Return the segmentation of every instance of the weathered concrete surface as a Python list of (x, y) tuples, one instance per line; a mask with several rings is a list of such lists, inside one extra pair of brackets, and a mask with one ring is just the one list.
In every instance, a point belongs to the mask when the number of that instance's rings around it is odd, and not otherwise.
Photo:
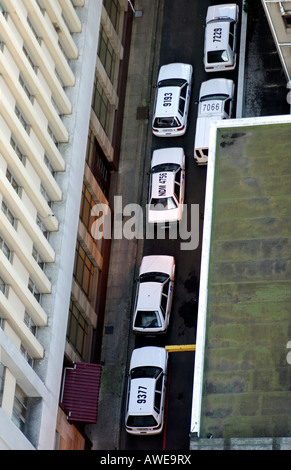
[(204, 395), (201, 426), (201, 439), (210, 433), (216, 438), (238, 438), (289, 437), (291, 432), (291, 366), (287, 360), (287, 344), (291, 339), (290, 309), (291, 305), (291, 161), (290, 157), (291, 133), (291, 124), (245, 127), (237, 129), (222, 129), (218, 130), (214, 199), (212, 238), (210, 258), (205, 375)]
[(244, 71), (244, 103), (242, 117), (248, 117), (267, 116), (283, 114), (289, 114), (290, 108), (286, 98), (289, 89), (286, 88), (287, 83), (271, 32), (262, 5), (259, 5), (259, 16), (254, 26), (248, 29), (253, 29), (252, 33), (247, 35), (246, 52), (246, 59)]

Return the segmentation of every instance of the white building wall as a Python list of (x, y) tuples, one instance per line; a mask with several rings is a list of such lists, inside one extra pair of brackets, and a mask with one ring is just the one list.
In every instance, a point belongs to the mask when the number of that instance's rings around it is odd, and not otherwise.
[[(0, 277), (6, 285), (5, 293), (0, 290), (0, 362), (6, 369), (0, 380), (0, 449), (54, 449), (55, 435), (72, 279), (86, 151), (102, 4), (102, 0), (54, 0), (54, 7), (46, 0), (0, 0), (0, 39), (2, 46), (0, 50), (0, 195), (0, 206), (4, 200), (16, 220), (14, 227), (1, 208), (0, 213), (0, 235), (11, 250), (12, 258), (8, 258), (0, 245)], [(24, 436), (12, 420), (15, 410), (14, 397), (16, 384), (29, 399)], [(7, 178), (7, 167), (21, 188), (18, 195)], [(36, 337), (24, 320), (25, 311), (39, 330)], [(34, 248), (46, 264), (45, 272), (41, 269), (32, 253)], [(28, 285), (30, 279), (41, 296), (41, 301), (36, 300)], [(29, 129), (25, 130), (15, 111), (16, 104)], [(20, 350), (21, 346), (34, 361), (33, 369)], [(49, 206), (40, 189), (46, 192), (53, 205)], [(57, 173), (54, 178), (46, 163), (46, 159)], [(24, 86), (33, 97), (31, 101)], [(49, 232), (48, 240), (42, 232)], [(52, 139), (60, 143), (57, 147)]]

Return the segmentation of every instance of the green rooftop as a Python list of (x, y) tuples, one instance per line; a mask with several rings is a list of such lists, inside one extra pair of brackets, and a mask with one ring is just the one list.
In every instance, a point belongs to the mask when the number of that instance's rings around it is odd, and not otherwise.
[(287, 361), (288, 348), (287, 344), (291, 339), (291, 123), (229, 128), (218, 128), (217, 133), (209, 268), (204, 371), (200, 431), (201, 439), (210, 433), (216, 438), (237, 438), (280, 437), (291, 436), (291, 365)]

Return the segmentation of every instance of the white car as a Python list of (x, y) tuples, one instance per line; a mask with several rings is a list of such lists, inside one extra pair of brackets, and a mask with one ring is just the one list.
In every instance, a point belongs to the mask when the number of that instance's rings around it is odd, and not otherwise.
[(176, 136), (183, 135), (186, 131), (188, 120), (188, 114), (192, 81), (193, 68), (191, 64), (177, 63), (172, 63), (161, 67), (158, 75), (157, 86), (152, 125), (153, 134), (159, 137)]
[(198, 165), (207, 164), (208, 160), (210, 126), (212, 122), (216, 122), (223, 119), (231, 118), (232, 114), (235, 84), (234, 84), (233, 80), (222, 78), (215, 78), (202, 83), (200, 88), (198, 114), (196, 124), (196, 129), (194, 145), (194, 157)]
[(131, 434), (140, 435), (153, 435), (161, 432), (164, 425), (164, 415), (166, 391), (168, 360), (168, 353), (165, 348), (152, 346), (147, 346), (133, 350), (130, 362), (127, 397), (125, 423), (126, 431)]
[(185, 188), (185, 154), (183, 148), (175, 147), (173, 148), (155, 150), (152, 156), (150, 174), (148, 203), (147, 207), (148, 223), (158, 224), (176, 222), (182, 221)]
[(169, 323), (172, 304), (174, 286), (175, 272), (175, 261), (174, 257), (166, 255), (150, 255), (143, 257), (138, 277), (133, 319), (133, 329), (134, 333), (141, 333), (151, 335), (166, 333)]
[(207, 11), (204, 48), (204, 65), (206, 72), (215, 72), (219, 71), (232, 70), (236, 67), (237, 53), (237, 27), (239, 19), (239, 7), (235, 4), (223, 4), (209, 7)]

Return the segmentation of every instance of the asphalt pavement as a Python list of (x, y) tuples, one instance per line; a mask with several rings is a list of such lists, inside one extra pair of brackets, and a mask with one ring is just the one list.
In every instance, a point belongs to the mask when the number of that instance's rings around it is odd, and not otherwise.
[[(152, 79), (157, 76), (163, 19), (164, 0), (136, 0), (135, 5), (136, 15), (133, 21), (133, 25), (123, 131), (119, 171), (113, 176), (116, 195), (122, 195), (122, 204), (141, 203), (145, 197), (144, 175), (149, 166), (151, 143), (151, 127), (147, 113), (149, 105), (152, 101)], [(131, 350), (130, 327), (130, 314), (134, 281), (137, 276), (136, 267), (139, 266), (143, 250), (143, 240), (128, 240), (124, 239), (112, 239), (108, 287), (105, 316), (105, 325), (101, 355), (103, 367), (98, 409), (98, 419), (96, 424), (87, 426), (86, 432), (92, 443), (92, 450), (120, 450), (120, 429), (122, 425), (122, 413), (123, 393), (129, 359), (127, 350)], [(251, 38), (247, 33), (245, 15), (241, 29), (238, 88), (237, 93), (239, 104), (239, 117), (285, 114), (289, 113), (289, 107), (286, 100), (286, 81), (262, 7)]]

